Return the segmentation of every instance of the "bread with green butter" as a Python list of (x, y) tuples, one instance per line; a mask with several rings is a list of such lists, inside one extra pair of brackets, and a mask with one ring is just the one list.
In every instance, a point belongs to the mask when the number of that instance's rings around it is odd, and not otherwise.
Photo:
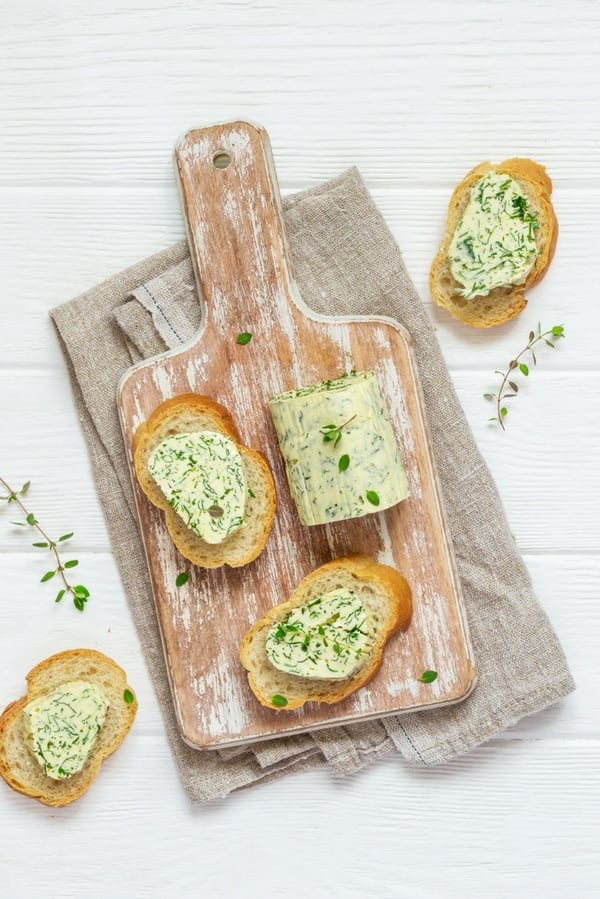
[[(59, 653), (39, 663), (26, 677), (27, 695), (9, 704), (0, 717), (0, 774), (10, 787), (48, 806), (62, 807), (79, 798), (90, 787), (102, 764), (121, 744), (132, 726), (137, 710), (137, 700), (127, 681), (125, 671), (106, 655), (92, 649), (75, 649)], [(72, 681), (85, 681), (98, 687), (109, 702), (106, 717), (81, 771), (61, 780), (54, 779), (46, 774), (27, 742), (26, 722), (24, 711), (33, 700), (41, 701), (61, 686)]]
[[(444, 234), (439, 248), (431, 267), (429, 283), (431, 295), (436, 304), (445, 309), (456, 319), (472, 327), (486, 328), (507, 322), (519, 314), (527, 304), (525, 293), (543, 278), (553, 258), (558, 234), (558, 224), (551, 200), (552, 183), (543, 166), (527, 158), (510, 158), (497, 165), (485, 162), (472, 169), (454, 191), (450, 200)], [(471, 200), (484, 178), (494, 173), (515, 181), (519, 195), (508, 209), (516, 224), (530, 223), (532, 243), (535, 247), (535, 256), (532, 266), (522, 276), (492, 287), (489, 291), (466, 298), (465, 286), (453, 274), (452, 258), (453, 239), (463, 221)], [(499, 236), (496, 259), (491, 264), (506, 262), (515, 249), (515, 245), (504, 239), (502, 234), (491, 233), (491, 241), (495, 242)], [(481, 259), (475, 247), (473, 258)], [(489, 270), (483, 278), (489, 278)]]
[[(164, 511), (167, 528), (179, 552), (195, 565), (205, 568), (217, 568), (226, 564), (232, 567), (240, 567), (254, 560), (265, 547), (274, 519), (276, 494), (274, 482), (268, 463), (261, 453), (243, 445), (232, 417), (226, 408), (209, 397), (197, 394), (182, 394), (162, 403), (135, 432), (133, 445), (135, 469), (140, 487), (153, 504)], [(219, 543), (212, 544), (198, 536), (171, 506), (168, 498), (150, 473), (149, 464), (152, 454), (165, 439), (177, 434), (190, 434), (211, 431), (228, 436), (235, 444), (241, 456), (248, 492), (242, 526)]]
[[(412, 597), (409, 585), (400, 572), (394, 568), (377, 562), (366, 554), (352, 554), (324, 564), (305, 577), (287, 600), (274, 607), (248, 630), (241, 643), (240, 659), (247, 672), (249, 686), (262, 705), (274, 709), (288, 711), (298, 708), (307, 702), (337, 703), (368, 683), (377, 673), (382, 663), (385, 646), (393, 635), (409, 626), (412, 615)], [(267, 656), (267, 643), (270, 633), (289, 617), (294, 610), (308, 606), (329, 593), (338, 590), (347, 591), (359, 598), (368, 614), (369, 621), (370, 649), (363, 654), (360, 666), (344, 679), (305, 677), (283, 671), (273, 665)]]

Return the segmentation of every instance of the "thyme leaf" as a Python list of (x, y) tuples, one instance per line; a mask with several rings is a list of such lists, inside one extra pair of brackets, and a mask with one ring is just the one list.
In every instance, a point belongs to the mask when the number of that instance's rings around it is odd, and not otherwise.
[(327, 443), (332, 441), (335, 448), (342, 438), (343, 429), (356, 418), (356, 413), (340, 425), (336, 425), (332, 423), (326, 425), (319, 429), (319, 433), (323, 434), (323, 442)]
[(39, 523), (33, 512), (29, 511), (25, 506), (22, 499), (28, 492), (31, 485), (29, 480), (18, 490), (13, 489), (4, 479), (0, 477), (0, 484), (8, 494), (0, 497), (7, 504), (15, 504), (20, 510), (24, 517), (24, 521), (12, 522), (16, 525), (35, 528), (44, 540), (32, 543), (35, 548), (46, 549), (52, 553), (56, 567), (48, 570), (40, 577), (40, 582), (44, 583), (59, 575), (63, 586), (58, 592), (55, 600), (56, 604), (61, 601), (66, 594), (71, 595), (75, 609), (83, 611), (90, 594), (88, 589), (82, 585), (73, 586), (67, 578), (66, 571), (75, 567), (80, 563), (75, 559), (63, 562), (57, 545), (73, 537), (73, 532), (65, 533), (56, 540), (52, 540)]
[(288, 700), (283, 696), (279, 694), (276, 694), (271, 697), (271, 701), (274, 706), (279, 707), (284, 707), (288, 704)]
[(537, 358), (533, 348), (536, 344), (543, 343), (552, 348), (556, 348), (555, 341), (565, 336), (564, 325), (555, 325), (543, 332), (541, 326), (538, 322), (537, 333), (533, 331), (529, 332), (527, 344), (508, 364), (506, 371), (496, 371), (502, 378), (500, 386), (497, 393), (485, 392), (483, 397), (496, 403), (496, 414), (489, 419), (499, 424), (501, 428), (505, 431), (505, 419), (508, 414), (508, 408), (503, 404), (506, 399), (513, 398), (518, 394), (518, 385), (513, 379), (513, 373), (520, 372), (523, 376), (528, 377), (531, 371), (530, 366), (522, 359), (528, 357), (530, 364), (537, 365)]

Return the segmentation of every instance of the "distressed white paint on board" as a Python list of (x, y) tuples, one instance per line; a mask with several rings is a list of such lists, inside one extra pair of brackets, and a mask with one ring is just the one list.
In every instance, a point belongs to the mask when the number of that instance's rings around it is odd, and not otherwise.
[[(280, 232), (278, 199), (271, 175), (269, 141), (262, 131), (244, 122), (187, 133), (179, 142), (176, 158), (189, 234), (202, 235), (200, 245), (192, 244), (192, 258), (208, 308), (205, 325), (191, 344), (134, 367), (121, 381), (119, 407), (125, 443), (130, 446), (134, 432), (130, 416), (142, 403), (148, 417), (165, 398), (191, 390), (186, 374), (196, 354), (195, 344), (210, 348), (200, 390), (227, 406), (248, 444), (264, 451), (271, 462), (277, 488), (278, 510), (273, 531), (260, 558), (242, 572), (234, 569), (195, 570), (173, 603), (172, 589), (180, 559), (161, 515), (155, 512), (132, 477), (180, 731), (189, 744), (201, 748), (241, 746), (259, 737), (284, 735), (349, 719), (365, 707), (371, 716), (462, 700), (474, 686), (475, 676), (459, 586), (444, 520), (409, 339), (403, 330), (383, 318), (333, 320), (321, 315), (311, 317), (301, 302), (294, 304), (294, 288), (288, 278), (285, 236)], [(303, 576), (323, 562), (357, 550), (390, 559), (416, 588), (415, 570), (426, 575), (428, 603), (417, 607), (405, 640), (390, 640), (379, 675), (356, 705), (352, 696), (344, 703), (277, 715), (259, 706), (245, 684), (246, 675), (239, 663), (239, 645), (245, 629), (297, 586), (282, 572), (281, 559), (286, 556)], [(302, 528), (293, 509), (267, 406), (287, 358), (295, 358), (300, 375), (294, 384), (286, 371), (286, 389), (310, 384), (352, 368), (377, 370), (399, 440), (411, 433), (403, 448), (403, 461), (419, 484), (408, 501), (383, 513), (318, 529)], [(425, 666), (422, 647), (447, 671), (433, 691), (416, 680)], [(399, 666), (413, 669), (413, 679), (403, 696), (385, 687)], [(236, 347), (234, 337), (242, 328), (242, 314), (255, 324), (249, 347)], [(240, 629), (223, 629), (220, 610), (223, 604), (236, 608)], [(221, 147), (231, 154), (231, 164), (222, 172), (212, 164)], [(288, 330), (292, 319), (294, 342), (290, 347), (278, 326), (280, 308)], [(248, 136), (238, 161), (232, 136), (244, 130)], [(251, 601), (246, 580), (260, 580), (259, 600)], [(243, 716), (231, 696), (232, 688), (244, 699)], [(441, 619), (431, 627), (422, 615)], [(330, 552), (322, 555), (323, 534)], [(197, 715), (200, 696), (205, 710)], [(400, 402), (398, 384), (406, 396)], [(228, 197), (226, 215), (221, 204)], [(448, 654), (454, 661), (444, 667)], [(262, 266), (268, 256), (272, 266)]]

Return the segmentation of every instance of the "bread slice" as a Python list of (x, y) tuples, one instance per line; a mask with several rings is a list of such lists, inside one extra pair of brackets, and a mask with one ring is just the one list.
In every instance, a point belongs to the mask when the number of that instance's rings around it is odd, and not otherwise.
[[(241, 662), (248, 673), (249, 685), (261, 704), (269, 708), (287, 711), (295, 709), (310, 701), (332, 704), (340, 701), (369, 682), (376, 674), (382, 664), (384, 648), (393, 635), (409, 626), (412, 614), (412, 600), (410, 587), (404, 577), (394, 568), (377, 562), (362, 553), (339, 558), (321, 566), (304, 578), (288, 600), (277, 605), (253, 625), (243, 638), (240, 651)], [(373, 646), (360, 669), (344, 680), (335, 680), (308, 678), (283, 672), (274, 667), (267, 657), (266, 648), (267, 635), (272, 626), (283, 619), (292, 609), (305, 605), (323, 594), (339, 588), (346, 588), (358, 595), (369, 612), (374, 632)]]
[[(552, 183), (543, 166), (525, 158), (511, 158), (497, 165), (485, 162), (472, 169), (454, 191), (450, 200), (444, 235), (430, 272), (430, 292), (435, 303), (444, 308), (455, 318), (473, 327), (486, 328), (506, 322), (518, 315), (528, 305), (524, 293), (543, 278), (553, 258), (558, 234), (558, 225), (551, 201)], [(479, 296), (468, 300), (458, 291), (463, 287), (452, 275), (448, 254), (451, 241), (470, 199), (471, 191), (481, 178), (489, 172), (495, 172), (511, 177), (519, 184), (527, 200), (529, 210), (536, 213), (539, 227), (535, 233), (535, 239), (538, 251), (534, 264), (522, 284), (496, 287), (486, 296)]]
[[(27, 676), (27, 695), (9, 704), (0, 717), (0, 774), (10, 787), (49, 806), (62, 807), (76, 800), (88, 789), (105, 759), (113, 753), (122, 742), (132, 726), (137, 710), (137, 700), (127, 683), (126, 674), (114, 661), (98, 651), (87, 649), (75, 649), (59, 653), (39, 663)], [(26, 744), (23, 710), (32, 700), (44, 697), (60, 686), (74, 680), (88, 681), (99, 687), (109, 702), (106, 717), (95, 744), (81, 771), (63, 780), (58, 781), (46, 776), (37, 760)], [(129, 703), (123, 698), (127, 689), (134, 700)]]
[[(268, 463), (262, 454), (241, 444), (239, 434), (230, 414), (225, 407), (206, 396), (195, 394), (182, 394), (162, 403), (136, 431), (134, 438), (134, 464), (140, 486), (153, 504), (164, 511), (168, 530), (179, 552), (195, 565), (205, 568), (216, 568), (226, 564), (232, 567), (243, 566), (254, 560), (264, 549), (272, 526), (275, 512), (275, 485)], [(211, 429), (227, 436), (235, 442), (241, 455), (248, 489), (243, 525), (219, 544), (209, 544), (196, 535), (170, 506), (168, 500), (149, 472), (148, 462), (154, 449), (165, 439), (179, 433), (191, 433)]]

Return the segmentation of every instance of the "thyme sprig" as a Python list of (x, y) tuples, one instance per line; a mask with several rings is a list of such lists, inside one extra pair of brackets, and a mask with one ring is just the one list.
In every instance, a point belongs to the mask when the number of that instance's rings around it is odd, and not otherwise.
[(496, 414), (488, 420), (495, 421), (505, 430), (505, 419), (509, 411), (504, 403), (508, 398), (513, 398), (517, 395), (519, 388), (518, 384), (514, 381), (514, 374), (517, 369), (526, 377), (530, 374), (530, 366), (524, 361), (524, 357), (529, 358), (533, 365), (537, 365), (537, 359), (533, 347), (542, 342), (552, 348), (557, 348), (552, 338), (556, 340), (565, 336), (563, 325), (556, 325), (542, 333), (541, 325), (538, 323), (537, 333), (533, 331), (529, 333), (527, 345), (509, 363), (506, 371), (495, 371), (502, 379), (498, 393), (485, 393), (483, 397), (496, 402)]
[(0, 496), (0, 500), (6, 501), (8, 505), (15, 503), (25, 517), (25, 521), (13, 521), (12, 524), (22, 527), (33, 527), (43, 537), (42, 541), (35, 542), (31, 545), (37, 548), (48, 549), (53, 555), (56, 567), (48, 570), (41, 578), (40, 582), (47, 582), (58, 574), (63, 584), (56, 597), (55, 602), (59, 602), (68, 594), (72, 596), (73, 603), (76, 609), (83, 611), (90, 595), (89, 591), (83, 584), (73, 585), (68, 580), (65, 572), (76, 567), (79, 563), (77, 559), (62, 561), (58, 546), (63, 544), (73, 536), (73, 532), (63, 534), (56, 540), (52, 540), (39, 523), (33, 512), (28, 511), (21, 498), (26, 495), (30, 487), (30, 481), (26, 482), (19, 490), (15, 490), (0, 476), (0, 484), (7, 492), (7, 496)]
[(343, 429), (356, 418), (356, 413), (340, 425), (336, 425), (331, 423), (319, 429), (319, 431), (323, 436), (323, 442), (333, 442), (335, 448), (342, 438)]

